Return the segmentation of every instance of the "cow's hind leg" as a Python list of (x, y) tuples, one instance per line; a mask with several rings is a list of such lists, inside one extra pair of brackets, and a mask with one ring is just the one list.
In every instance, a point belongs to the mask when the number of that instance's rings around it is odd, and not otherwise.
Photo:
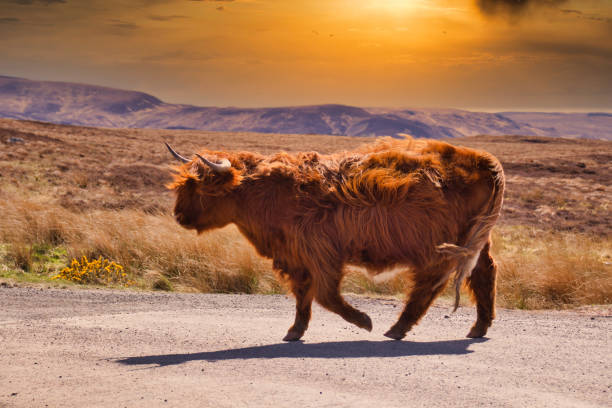
[(425, 313), (433, 301), (444, 289), (450, 276), (451, 266), (445, 264), (423, 270), (415, 271), (415, 282), (404, 309), (398, 320), (384, 335), (395, 340), (400, 340), (405, 337), (406, 333), (418, 322)]
[(308, 327), (311, 316), (311, 307), (313, 296), (312, 280), (310, 276), (306, 271), (298, 276), (292, 276), (290, 282), (291, 286), (291, 290), (296, 299), (296, 312), (295, 321), (293, 325), (288, 331), (286, 335), (283, 339), (285, 341), (297, 341), (302, 337)]
[(325, 275), (325, 280), (318, 283), (315, 293), (315, 298), (320, 305), (329, 310), (339, 315), (347, 321), (354, 324), (359, 327), (371, 331), (372, 329), (372, 321), (368, 315), (356, 309), (346, 302), (339, 292), (340, 288), (340, 282), (342, 277), (339, 273), (338, 276)]
[(495, 315), (496, 274), (497, 268), (490, 254), (490, 241), (483, 248), (480, 253), (478, 261), (467, 282), (468, 287), (471, 291), (476, 301), (477, 313), (477, 320), (471, 329), (467, 336), (472, 338), (483, 337), (491, 325)]

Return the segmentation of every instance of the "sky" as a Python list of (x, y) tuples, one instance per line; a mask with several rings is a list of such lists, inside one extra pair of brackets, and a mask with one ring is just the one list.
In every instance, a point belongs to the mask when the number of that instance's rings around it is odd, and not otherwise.
[(612, 111), (612, 0), (212, 0), (0, 0), (0, 74), (35, 79), (87, 83), (148, 92), (167, 102), (211, 106), (257, 107), (338, 103), (368, 107), (446, 107), (490, 111), (519, 110), (559, 111)]

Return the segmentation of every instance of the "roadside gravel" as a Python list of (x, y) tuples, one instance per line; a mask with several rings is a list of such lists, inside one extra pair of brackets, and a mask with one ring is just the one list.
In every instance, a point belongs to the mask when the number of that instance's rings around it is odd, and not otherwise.
[(375, 327), (371, 334), (356, 328), (315, 305), (311, 325), (302, 342), (288, 344), (280, 341), (293, 320), (293, 300), (284, 296), (153, 293), (100, 290), (73, 290), (0, 287), (0, 407), (237, 407), (244, 406), (305, 407), (445, 407), (449, 406), (542, 407), (612, 407), (612, 319), (608, 313), (501, 310), (486, 339), (464, 338), (475, 318), (475, 308), (463, 307), (452, 315), (448, 306), (434, 306), (403, 342), (390, 341), (381, 335), (391, 325), (401, 309), (401, 302), (348, 296), (350, 302), (371, 316)]

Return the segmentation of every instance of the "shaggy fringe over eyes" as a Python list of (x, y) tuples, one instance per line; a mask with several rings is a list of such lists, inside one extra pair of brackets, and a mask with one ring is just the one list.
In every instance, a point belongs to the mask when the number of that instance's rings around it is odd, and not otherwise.
[(243, 177), (238, 169), (234, 167), (237, 163), (239, 168), (245, 167), (239, 162), (232, 162), (232, 167), (228, 172), (219, 174), (215, 173), (197, 160), (195, 160), (190, 163), (186, 163), (180, 166), (175, 166), (172, 168), (173, 172), (173, 181), (167, 185), (167, 188), (176, 191), (191, 184), (197, 187), (200, 193), (210, 196), (222, 196), (226, 194), (241, 183)]

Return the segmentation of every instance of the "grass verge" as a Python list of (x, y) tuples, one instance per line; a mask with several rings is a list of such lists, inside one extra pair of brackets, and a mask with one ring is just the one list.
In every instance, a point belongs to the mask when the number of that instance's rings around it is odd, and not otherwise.
[[(180, 228), (171, 217), (132, 209), (118, 210), (99, 210), (77, 213), (64, 208), (30, 200), (0, 200), (0, 210), (4, 215), (0, 221), (0, 278), (29, 282), (47, 282), (73, 259), (84, 255), (91, 259), (101, 256), (123, 265), (136, 287), (147, 289), (226, 293), (279, 293), (284, 290), (276, 280), (269, 261), (261, 258), (235, 228), (231, 227), (199, 236)], [(548, 231), (520, 226), (506, 226), (495, 229), (493, 252), (499, 266), (498, 289), (498, 305), (503, 307), (529, 309), (562, 308), (593, 304), (608, 304), (612, 302), (612, 239), (605, 237), (569, 232)], [(403, 294), (411, 282), (401, 275), (383, 282), (374, 282), (359, 273), (350, 272), (345, 280), (343, 290), (355, 293), (394, 295)]]

